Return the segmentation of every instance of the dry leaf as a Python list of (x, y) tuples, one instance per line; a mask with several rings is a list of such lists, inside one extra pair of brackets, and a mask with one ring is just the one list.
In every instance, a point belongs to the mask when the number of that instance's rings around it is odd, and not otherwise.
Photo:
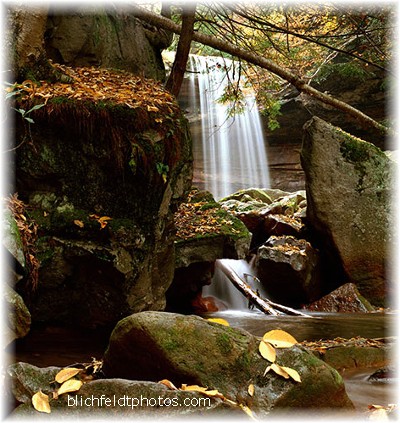
[(208, 388), (202, 387), (198, 385), (190, 385), (182, 384), (181, 389), (181, 390), (190, 391), (204, 392), (207, 391)]
[(253, 397), (255, 390), (253, 383), (252, 385), (251, 383), (248, 387), (248, 394), (252, 397)]
[(158, 383), (162, 384), (168, 387), (169, 389), (176, 390), (178, 389), (172, 382), (166, 379), (164, 379), (158, 382)]
[(255, 419), (253, 414), (251, 410), (248, 406), (241, 404), (239, 404), (239, 406), (247, 415), (253, 419)]
[(81, 228), (85, 227), (84, 226), (84, 223), (82, 221), (78, 220), (74, 220), (73, 223), (77, 226)]
[(279, 330), (272, 330), (268, 332), (263, 335), (263, 341), (268, 342), (277, 348), (287, 348), (292, 346), (296, 344), (298, 342), (297, 341), (293, 336), (286, 332), (278, 329)]
[(264, 341), (261, 341), (259, 345), (259, 351), (262, 357), (267, 360), (271, 362), (275, 362), (276, 356), (276, 352), (273, 346), (270, 344)]
[(291, 378), (297, 382), (301, 382), (301, 379), (299, 373), (295, 370), (291, 368), (282, 366), (281, 367)]
[(51, 413), (51, 407), (50, 409), (49, 399), (48, 395), (44, 394), (44, 393), (40, 391), (36, 393), (35, 393), (32, 398), (32, 402), (33, 406), (37, 411), (47, 413)]
[(57, 391), (58, 395), (69, 392), (75, 392), (79, 390), (83, 384), (83, 382), (79, 380), (75, 379), (69, 379), (63, 383)]
[(271, 367), (271, 371), (272, 370), (277, 374), (287, 379), (289, 378), (289, 374), (280, 366), (275, 363), (274, 363), (269, 367)]
[(220, 318), (208, 318), (207, 321), (214, 322), (214, 323), (218, 323), (225, 326), (230, 326), (228, 322), (224, 319)]
[(71, 378), (80, 372), (81, 372), (81, 369), (75, 368), (63, 368), (65, 369), (60, 370), (55, 377), (55, 381), (61, 384), (67, 380)]
[(263, 376), (264, 376), (271, 370), (271, 366), (267, 366), (267, 367), (264, 372)]

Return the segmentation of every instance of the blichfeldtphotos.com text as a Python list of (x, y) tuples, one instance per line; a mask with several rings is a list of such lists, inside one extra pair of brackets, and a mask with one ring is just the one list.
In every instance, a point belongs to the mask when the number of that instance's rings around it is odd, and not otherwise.
[(144, 396), (136, 397), (131, 397), (127, 395), (119, 396), (114, 395), (112, 396), (101, 395), (101, 396), (92, 395), (88, 397), (76, 396), (68, 395), (67, 405), (70, 407), (94, 407), (98, 408), (117, 407), (135, 408), (156, 407), (205, 407), (210, 406), (210, 398), (184, 398), (183, 400), (175, 397), (170, 398), (161, 396), (148, 398)]

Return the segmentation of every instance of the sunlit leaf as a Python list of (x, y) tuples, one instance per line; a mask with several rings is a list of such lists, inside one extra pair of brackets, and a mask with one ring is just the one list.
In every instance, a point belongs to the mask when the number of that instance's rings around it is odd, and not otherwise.
[(170, 389), (174, 390), (178, 390), (178, 389), (172, 382), (167, 379), (164, 379), (158, 382), (158, 383), (162, 384), (166, 386)]
[(272, 345), (267, 342), (263, 341), (261, 341), (259, 345), (259, 351), (262, 357), (267, 360), (271, 362), (275, 362), (276, 357), (276, 353), (275, 349)]
[(222, 318), (207, 318), (207, 322), (208, 321), (220, 324), (226, 326), (230, 326), (229, 323), (229, 322)]
[(61, 370), (60, 370), (55, 377), (55, 381), (61, 384), (67, 380), (78, 374), (80, 371), (81, 373), (81, 369), (75, 368), (65, 368)]
[(271, 366), (267, 366), (267, 367), (264, 372), (263, 376), (264, 376), (271, 370)]
[(252, 397), (253, 397), (255, 390), (253, 383), (252, 385), (251, 383), (248, 387), (248, 394)]
[(247, 415), (253, 419), (255, 419), (253, 414), (251, 410), (248, 406), (241, 404), (239, 404), (239, 406)]
[(281, 367), (291, 378), (297, 382), (301, 382), (301, 378), (298, 372), (295, 370), (289, 367), (281, 366)]
[(277, 348), (287, 348), (292, 346), (296, 344), (298, 342), (297, 341), (293, 336), (286, 332), (278, 329), (279, 330), (272, 330), (268, 332), (263, 335), (263, 341), (268, 342)]
[(75, 392), (79, 390), (83, 384), (83, 382), (79, 380), (75, 379), (70, 379), (66, 381), (65, 381), (58, 390), (57, 392), (59, 396), (60, 395), (69, 392)]
[(288, 373), (280, 366), (275, 363), (272, 363), (270, 367), (275, 373), (287, 379), (290, 377)]
[(82, 221), (78, 220), (74, 220), (73, 223), (77, 226), (81, 228), (85, 227), (84, 226), (84, 223)]
[(51, 413), (51, 407), (50, 409), (49, 399), (48, 395), (44, 394), (44, 393), (40, 391), (36, 393), (35, 393), (32, 398), (32, 404), (35, 409), (40, 412), (49, 413)]
[(181, 389), (181, 390), (190, 391), (204, 392), (207, 391), (208, 388), (202, 387), (198, 385), (190, 385), (182, 384)]

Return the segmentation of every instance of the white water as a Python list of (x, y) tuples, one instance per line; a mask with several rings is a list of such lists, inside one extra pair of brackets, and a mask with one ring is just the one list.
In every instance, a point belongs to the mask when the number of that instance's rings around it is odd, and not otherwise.
[[(245, 104), (244, 113), (238, 114), (233, 117), (228, 117), (227, 113), (229, 106), (216, 101), (221, 97), (228, 82), (237, 83), (239, 76), (238, 68), (231, 60), (218, 57), (190, 55), (191, 71), (190, 108), (201, 114), (201, 140), (202, 144), (203, 176), (206, 190), (210, 191), (217, 200), (222, 198), (240, 189), (253, 187), (266, 188), (270, 187), (268, 168), (268, 163), (260, 117), (258, 111), (254, 93), (246, 87), (244, 100)], [(195, 157), (195, 161), (200, 159)]]
[(245, 280), (248, 285), (255, 291), (258, 290), (261, 296), (265, 298), (267, 295), (262, 285), (257, 281), (251, 277), (254, 273), (252, 265), (245, 260), (221, 259), (223, 260), (216, 260), (215, 271), (211, 285), (204, 286), (202, 293), (203, 297), (210, 296), (217, 298), (225, 304), (228, 310), (239, 310), (243, 311), (248, 310), (248, 301), (235, 287), (221, 269), (220, 263), (223, 262), (228, 263), (230, 267), (234, 270), (241, 279)]

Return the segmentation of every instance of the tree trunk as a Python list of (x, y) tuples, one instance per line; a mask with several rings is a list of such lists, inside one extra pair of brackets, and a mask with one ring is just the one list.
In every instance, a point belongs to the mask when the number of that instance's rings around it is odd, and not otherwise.
[(178, 44), (174, 62), (171, 71), (170, 75), (166, 83), (166, 89), (172, 93), (176, 97), (178, 96), (183, 80), (186, 69), (192, 39), (194, 30), (195, 15), (196, 7), (195, 3), (192, 3), (183, 8), (182, 17), (182, 29)]
[[(315, 98), (323, 103), (331, 106), (353, 117), (367, 127), (371, 127), (383, 133), (388, 134), (392, 132), (388, 128), (351, 106), (325, 93), (321, 92), (307, 84), (307, 82), (291, 72), (281, 67), (274, 62), (266, 58), (244, 49), (236, 46), (233, 44), (215, 37), (203, 34), (195, 31), (193, 35), (193, 40), (240, 58), (246, 61), (269, 71), (289, 82), (300, 91)], [(133, 11), (138, 18), (157, 26), (171, 31), (179, 35), (182, 30), (181, 26), (176, 24), (172, 21), (148, 11), (136, 5), (133, 5)]]
[(287, 314), (310, 318), (313, 317), (301, 312), (279, 304), (272, 302), (269, 300), (260, 298), (237, 274), (229, 265), (224, 263), (220, 262), (220, 267), (222, 271), (226, 274), (232, 283), (251, 303), (255, 305), (258, 309), (266, 314), (277, 316), (278, 315)]

